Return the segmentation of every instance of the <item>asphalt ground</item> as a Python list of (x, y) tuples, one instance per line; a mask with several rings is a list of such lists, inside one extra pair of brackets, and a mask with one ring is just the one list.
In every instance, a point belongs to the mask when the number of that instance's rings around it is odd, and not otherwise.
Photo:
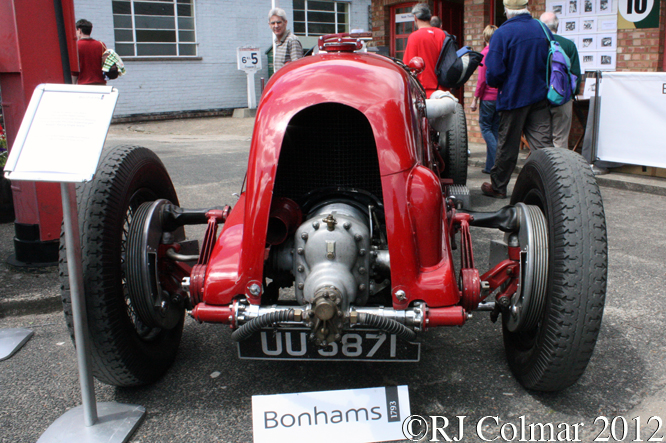
[[(273, 394), (408, 384), (412, 413), (423, 415), (468, 416), (464, 441), (479, 441), (472, 427), (482, 416), (498, 416), (501, 422), (519, 423), (521, 415), (530, 423), (582, 423), (581, 441), (592, 441), (604, 428), (599, 416), (622, 417), (630, 429), (624, 441), (636, 441), (636, 417), (640, 417), (642, 439), (646, 441), (659, 423), (652, 416), (666, 420), (665, 310), (664, 306), (666, 270), (663, 221), (666, 217), (666, 202), (661, 181), (611, 175), (598, 177), (606, 211), (609, 247), (609, 280), (604, 320), (595, 352), (586, 372), (577, 384), (562, 392), (545, 394), (526, 391), (514, 380), (505, 361), (500, 325), (489, 322), (487, 313), (479, 312), (462, 328), (437, 328), (423, 335), (421, 363), (258, 362), (238, 359), (228, 328), (213, 324), (199, 324), (187, 318), (177, 361), (164, 378), (153, 385), (138, 389), (115, 388), (95, 382), (97, 399), (145, 406), (148, 414), (130, 442), (252, 442), (251, 395)], [(33, 442), (64, 412), (81, 403), (75, 354), (59, 305), (59, 284), (56, 268), (19, 269), (2, 262), (0, 266), (0, 328), (29, 327), (36, 334), (14, 357), (0, 363), (0, 442)], [(111, 145), (127, 144), (147, 146), (159, 154), (171, 175), (183, 207), (196, 208), (234, 203), (244, 178), (252, 129), (252, 119), (213, 118), (164, 122), (112, 125), (106, 142)], [(508, 202), (482, 196), (479, 187), (489, 177), (481, 172), (485, 153), (482, 145), (471, 145), (469, 185), (473, 209), (492, 212)], [(497, 232), (473, 227), (475, 260), (484, 273), (489, 241), (500, 236)], [(13, 223), (0, 224), (0, 259), (12, 254)], [(498, 426), (490, 426), (485, 435), (498, 437)], [(190, 237), (201, 239), (203, 230), (189, 230)], [(664, 424), (655, 436), (666, 436)]]

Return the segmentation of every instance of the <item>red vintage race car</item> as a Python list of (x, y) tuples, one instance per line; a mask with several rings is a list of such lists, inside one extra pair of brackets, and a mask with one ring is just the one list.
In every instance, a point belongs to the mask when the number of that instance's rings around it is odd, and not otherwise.
[[(533, 152), (517, 179), (509, 205), (495, 212), (471, 212), (466, 186), (467, 168), (466, 122), (462, 108), (449, 93), (428, 100), (415, 76), (424, 67), (417, 58), (407, 66), (389, 58), (359, 51), (361, 42), (345, 34), (320, 38), (320, 53), (288, 64), (270, 79), (258, 107), (244, 189), (236, 205), (200, 210), (182, 209), (165, 167), (153, 152), (136, 146), (105, 149), (95, 179), (80, 188), (78, 198), (85, 290), (94, 376), (104, 382), (122, 387), (152, 383), (166, 372), (176, 357), (186, 312), (198, 321), (230, 324), (241, 357), (266, 359), (418, 361), (420, 335), (433, 327), (463, 325), (474, 310), (490, 311), (491, 320), (501, 319), (507, 358), (516, 378), (527, 388), (547, 391), (567, 388), (581, 376), (592, 354), (601, 323), (606, 288), (607, 248), (603, 203), (593, 174), (580, 156), (567, 150), (545, 149)], [(470, 226), (503, 231), (505, 240), (491, 243), (492, 266), (482, 274), (475, 265)], [(66, 320), (73, 327), (65, 251), (62, 247), (61, 268)], [(208, 224), (202, 243), (186, 239), (185, 225)]]

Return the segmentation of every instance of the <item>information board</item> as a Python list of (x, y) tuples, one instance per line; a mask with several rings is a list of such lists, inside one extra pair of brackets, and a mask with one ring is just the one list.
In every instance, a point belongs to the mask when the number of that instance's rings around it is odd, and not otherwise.
[(603, 74), (601, 92), (603, 92), (600, 103), (599, 130), (597, 156), (600, 160), (661, 168), (666, 168), (666, 152), (662, 144), (666, 137), (666, 72), (615, 72)]
[(42, 84), (35, 89), (4, 169), (6, 177), (12, 180), (22, 180), (56, 182), (84, 182), (92, 179), (98, 163), (118, 97), (118, 92), (110, 86), (68, 85), (62, 84)]

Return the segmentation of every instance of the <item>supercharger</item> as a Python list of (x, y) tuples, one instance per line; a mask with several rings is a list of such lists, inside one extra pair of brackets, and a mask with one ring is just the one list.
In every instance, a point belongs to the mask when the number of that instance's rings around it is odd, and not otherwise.
[(310, 317), (316, 341), (321, 344), (338, 340), (343, 325), (344, 315), (352, 305), (361, 306), (366, 304), (371, 291), (375, 287), (370, 278), (372, 267), (388, 267), (388, 264), (382, 265), (388, 255), (388, 251), (371, 250), (371, 230), (368, 216), (363, 210), (344, 202), (327, 203), (313, 209), (307, 216), (307, 220), (298, 227), (293, 238), (293, 243), (282, 249), (278, 259), (282, 269), (290, 267), (295, 279), (294, 290), (298, 305), (310, 305)]

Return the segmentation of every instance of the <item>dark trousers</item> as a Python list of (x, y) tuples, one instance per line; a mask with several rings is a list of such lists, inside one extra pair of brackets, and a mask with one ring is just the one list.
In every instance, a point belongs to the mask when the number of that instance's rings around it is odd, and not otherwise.
[(491, 170), (491, 176), (492, 186), (495, 191), (506, 194), (508, 185), (516, 165), (520, 147), (521, 134), (524, 133), (531, 149), (537, 149), (553, 146), (550, 110), (549, 102), (545, 99), (534, 104), (519, 108), (500, 112), (499, 136), (495, 164)]

